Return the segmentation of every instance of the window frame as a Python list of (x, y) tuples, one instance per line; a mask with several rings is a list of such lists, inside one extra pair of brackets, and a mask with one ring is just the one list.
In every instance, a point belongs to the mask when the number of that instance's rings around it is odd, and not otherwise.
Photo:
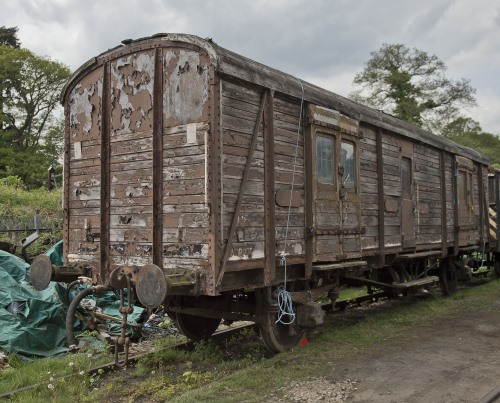
[[(341, 168), (341, 173), (339, 173), (339, 180), (343, 189), (348, 192), (357, 193), (358, 186), (359, 182), (358, 165), (358, 156), (357, 147), (358, 143), (348, 138), (342, 138), (340, 142), (339, 154), (339, 165)], [(342, 155), (343, 145), (346, 144), (352, 146), (352, 157), (353, 161), (352, 165), (354, 172), (354, 182), (353, 186), (347, 187), (344, 184), (344, 178), (346, 167), (343, 160)]]
[[(333, 134), (328, 133), (325, 131), (321, 131), (317, 130), (315, 134), (314, 145), (314, 173), (316, 185), (319, 187), (330, 188), (336, 188), (337, 183), (336, 172), (336, 167), (337, 153), (336, 149), (337, 145), (337, 136)], [(331, 164), (332, 182), (326, 182), (320, 181), (318, 166), (320, 160), (318, 154), (318, 140), (320, 138), (332, 141), (332, 159)]]

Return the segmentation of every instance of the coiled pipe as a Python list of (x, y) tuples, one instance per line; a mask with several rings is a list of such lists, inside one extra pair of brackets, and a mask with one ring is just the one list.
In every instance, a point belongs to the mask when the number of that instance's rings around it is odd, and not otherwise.
[(78, 306), (83, 299), (88, 296), (94, 294), (99, 294), (99, 293), (111, 290), (111, 287), (102, 285), (97, 285), (85, 289), (78, 293), (73, 300), (69, 306), (66, 318), (66, 332), (67, 336), (68, 348), (71, 349), (75, 347), (76, 343), (73, 326), (74, 326), (74, 315)]
[(90, 278), (86, 277), (79, 277), (78, 279), (72, 282), (67, 286), (65, 296), (65, 301), (67, 305), (69, 305), (71, 301), (70, 300), (70, 295), (71, 289), (75, 286), (79, 284), (92, 284), (92, 280)]

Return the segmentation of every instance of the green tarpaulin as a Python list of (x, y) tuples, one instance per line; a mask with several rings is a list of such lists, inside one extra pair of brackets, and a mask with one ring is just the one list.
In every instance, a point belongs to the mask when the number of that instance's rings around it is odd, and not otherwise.
[(9, 253), (0, 250), (0, 348), (7, 352), (30, 356), (48, 356), (58, 354), (66, 351), (65, 313), (59, 294), (62, 290), (62, 286), (56, 283), (51, 283), (45, 291), (36, 291), (29, 283), (28, 273), (29, 265), (21, 259)]
[[(67, 351), (65, 323), (67, 307), (63, 302), (66, 291), (66, 285), (61, 283), (51, 283), (47, 289), (42, 291), (35, 290), (29, 283), (29, 265), (23, 260), (9, 253), (0, 251), (0, 349), (10, 353), (18, 354), (22, 356), (49, 356), (59, 354)], [(93, 300), (102, 313), (120, 318), (119, 307), (120, 303), (118, 295), (112, 291), (89, 297)], [(53, 264), (62, 265), (62, 242), (60, 242), (46, 252)], [(136, 323), (144, 312), (143, 308), (134, 305), (134, 312), (128, 316), (128, 323)], [(107, 321), (107, 332), (112, 335), (119, 335), (120, 323)], [(83, 330), (81, 326), (82, 322), (76, 321), (77, 326), (76, 333)], [(132, 335), (132, 329), (127, 327), (127, 334)], [(75, 293), (83, 288), (75, 287)]]

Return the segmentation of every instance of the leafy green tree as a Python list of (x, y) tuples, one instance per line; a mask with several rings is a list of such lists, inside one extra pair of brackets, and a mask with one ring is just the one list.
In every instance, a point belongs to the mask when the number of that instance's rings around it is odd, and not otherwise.
[(18, 38), (17, 35), (18, 28), (16, 27), (10, 27), (8, 28), (4, 26), (0, 27), (0, 44), (2, 45), (6, 45), (12, 47), (18, 48), (20, 47), (20, 43)]
[(496, 135), (482, 131), (480, 124), (478, 122), (468, 118), (460, 117), (443, 128), (442, 135), (447, 138), (455, 142), (475, 150), (489, 157), (491, 164), (500, 164), (500, 138)]
[(13, 47), (6, 45), (0, 45), (0, 87), (1, 91), (0, 130), (0, 176), (19, 176), (29, 188), (45, 185), (47, 170), (50, 165), (58, 165), (58, 159), (61, 155), (61, 147), (63, 136), (61, 118), (56, 118), (59, 106), (59, 95), (63, 86), (70, 74), (69, 69), (62, 64), (45, 57), (38, 56), (26, 49)]
[(352, 84), (361, 87), (350, 95), (353, 99), (396, 116), (412, 124), (440, 134), (445, 126), (462, 116), (462, 110), (476, 105), (475, 96), (475, 89), (470, 86), (470, 81), (463, 78), (455, 81), (445, 77), (446, 65), (437, 57), (415, 48), (411, 49), (401, 44), (384, 44), (379, 50), (370, 53), (371, 57), (366, 64), (364, 70), (356, 74)]

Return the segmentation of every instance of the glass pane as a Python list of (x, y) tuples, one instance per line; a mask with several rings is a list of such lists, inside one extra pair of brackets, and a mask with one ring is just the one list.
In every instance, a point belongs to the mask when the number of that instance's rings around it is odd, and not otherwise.
[(401, 163), (401, 171), (402, 191), (403, 195), (410, 195), (411, 193), (411, 160), (408, 158), (402, 158)]
[(342, 142), (341, 147), (341, 164), (343, 168), (343, 172), (342, 183), (343, 187), (350, 189), (355, 188), (356, 184), (356, 169), (354, 148), (354, 144), (350, 143)]
[(466, 177), (465, 172), (459, 171), (458, 174), (457, 178), (458, 196), (458, 200), (459, 204), (466, 204), (467, 198), (466, 181)]
[(334, 182), (334, 162), (333, 158), (334, 146), (333, 140), (334, 139), (320, 136), (316, 136), (316, 166), (317, 178), (318, 182), (322, 183), (333, 184)]

